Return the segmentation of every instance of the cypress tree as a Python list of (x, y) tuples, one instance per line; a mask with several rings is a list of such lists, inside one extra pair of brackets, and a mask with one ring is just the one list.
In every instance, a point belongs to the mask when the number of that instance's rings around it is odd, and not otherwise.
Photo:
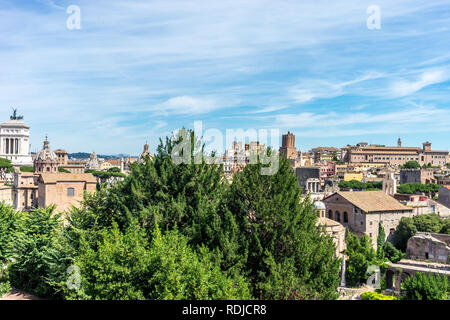
[(243, 258), (244, 269), (252, 284), (254, 296), (263, 299), (329, 299), (336, 298), (336, 293), (339, 282), (339, 260), (334, 257), (335, 248), (331, 238), (321, 232), (316, 226), (318, 215), (310, 201), (301, 199), (301, 190), (298, 185), (296, 176), (287, 159), (280, 157), (279, 170), (274, 175), (261, 175), (262, 163), (248, 165), (234, 177), (229, 194), (227, 207), (235, 216), (239, 230), (240, 253)]

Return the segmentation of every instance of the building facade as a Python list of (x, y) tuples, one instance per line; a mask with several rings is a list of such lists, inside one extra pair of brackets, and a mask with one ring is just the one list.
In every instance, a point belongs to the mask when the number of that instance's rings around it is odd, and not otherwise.
[(442, 204), (448, 208), (450, 208), (450, 186), (442, 186), (444, 187), (440, 187), (438, 193), (438, 202)]
[(450, 235), (446, 234), (437, 234), (433, 233), (417, 232), (414, 236), (409, 239), (407, 243), (406, 256), (407, 259), (422, 260), (430, 261), (438, 263), (450, 264)]
[(436, 180), (434, 176), (434, 172), (435, 170), (431, 168), (422, 168), (418, 169), (401, 169), (400, 172), (400, 184), (413, 183), (419, 183), (423, 184), (432, 183), (436, 183)]
[(30, 152), (30, 143), (29, 139), (30, 133), (30, 127), (23, 121), (23, 117), (18, 117), (14, 114), (10, 118), (10, 120), (0, 124), (0, 157), (10, 160), (13, 166), (32, 166), (33, 164), (32, 158)]
[(411, 147), (402, 147), (401, 144), (394, 147), (390, 147), (375, 145), (369, 145), (360, 143), (355, 146), (347, 146), (346, 149), (344, 162), (352, 163), (381, 163), (391, 165), (403, 165), (409, 161), (416, 161), (421, 165), (430, 164), (434, 166), (441, 166), (446, 164), (448, 160), (449, 152), (447, 151), (431, 150), (431, 143), (427, 141), (423, 143), (423, 148)]
[(336, 221), (342, 224), (358, 235), (367, 234), (370, 238), (376, 249), (377, 242), (379, 223), (380, 221), (389, 240), (392, 236), (399, 222), (402, 217), (413, 217), (412, 209), (405, 206), (390, 196), (381, 191), (368, 191), (346, 192), (341, 191), (328, 196), (323, 201), (326, 206), (328, 218)]
[(289, 133), (282, 135), (282, 145), (279, 149), (280, 153), (285, 155), (287, 159), (295, 160), (298, 156), (297, 151), (295, 147), (295, 135), (292, 133), (288, 132)]

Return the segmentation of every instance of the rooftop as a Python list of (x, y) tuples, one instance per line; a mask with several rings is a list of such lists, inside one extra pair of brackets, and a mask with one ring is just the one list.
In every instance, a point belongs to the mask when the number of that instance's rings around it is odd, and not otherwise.
[[(410, 211), (411, 209), (402, 204), (392, 197), (386, 194), (382, 191), (341, 191), (336, 193), (340, 195), (348, 201), (362, 210), (366, 212), (389, 211), (408, 210)], [(327, 198), (333, 197), (332, 195)]]
[(95, 177), (92, 174), (88, 173), (77, 174), (67, 173), (44, 173), (40, 175), (44, 183), (68, 182), (82, 182), (84, 181), (90, 183), (96, 183), (97, 181)]

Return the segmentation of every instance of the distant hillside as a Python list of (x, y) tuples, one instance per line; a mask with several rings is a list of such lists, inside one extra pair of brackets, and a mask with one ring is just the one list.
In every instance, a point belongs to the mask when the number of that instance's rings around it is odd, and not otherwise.
[[(89, 158), (91, 153), (82, 152), (78, 152), (76, 153), (69, 153), (68, 156), (70, 158), (82, 159), (86, 159)], [(100, 154), (96, 156), (99, 158), (103, 158), (107, 160), (116, 160), (121, 158), (122, 157), (128, 157), (128, 155), (121, 154), (115, 155), (100, 155)]]

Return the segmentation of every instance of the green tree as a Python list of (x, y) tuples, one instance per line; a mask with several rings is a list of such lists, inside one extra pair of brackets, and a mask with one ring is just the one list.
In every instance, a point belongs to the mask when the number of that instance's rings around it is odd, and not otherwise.
[(21, 166), (20, 169), (21, 172), (32, 172), (34, 171), (34, 167), (30, 166)]
[(405, 299), (410, 300), (446, 300), (450, 299), (450, 288), (447, 277), (445, 275), (441, 277), (440, 275), (426, 274), (419, 272), (414, 276), (411, 276), (401, 282), (406, 291)]
[(198, 253), (189, 247), (187, 239), (176, 230), (168, 231), (163, 236), (157, 227), (153, 233), (150, 245), (145, 230), (136, 223), (131, 223), (123, 234), (120, 230), (115, 222), (111, 229), (105, 229), (100, 232), (100, 238), (97, 244), (93, 247), (91, 241), (81, 240), (80, 254), (75, 258), (75, 264), (80, 267), (82, 278), (80, 290), (67, 293), (69, 299), (177, 299), (192, 300), (197, 299), (251, 299), (250, 293), (247, 284), (242, 277), (231, 279), (221, 272), (219, 265), (206, 247), (201, 247)]
[(407, 161), (402, 167), (402, 168), (409, 169), (416, 169), (420, 168), (420, 164), (416, 161)]
[(10, 160), (4, 158), (0, 158), (0, 170), (5, 170), (5, 172), (9, 173), (13, 171), (13, 167)]
[(59, 167), (58, 168), (58, 172), (63, 173), (70, 173), (70, 171), (66, 169)]
[(416, 234), (416, 232), (446, 233), (449, 231), (448, 226), (450, 224), (447, 219), (439, 217), (437, 214), (421, 214), (423, 215), (418, 215), (411, 218), (404, 217), (400, 220), (399, 224), (396, 229), (394, 237), (394, 242), (396, 247), (404, 252), (406, 250), (407, 244), (408, 239)]
[(383, 261), (382, 259), (378, 259), (377, 254), (373, 247), (371, 239), (365, 233), (359, 240), (358, 236), (350, 232), (347, 232), (346, 239), (346, 254), (348, 257), (348, 265), (346, 269), (346, 278), (347, 282), (351, 287), (365, 282), (368, 277), (367, 270), (370, 265), (377, 265), (381, 266)]
[(60, 219), (60, 214), (54, 214), (54, 207), (50, 207), (45, 209), (40, 208), (33, 210), (26, 215), (18, 230), (14, 235), (16, 238), (13, 248), (14, 255), (11, 257), (15, 260), (9, 265), (9, 272), (11, 284), (16, 287), (39, 296), (48, 297), (53, 296), (54, 292), (52, 287), (47, 280), (50, 278), (56, 278), (62, 274), (59, 261), (55, 260), (58, 253), (53, 247), (53, 243), (56, 235), (61, 225)]
[(379, 222), (378, 230), (377, 243), (377, 254), (379, 258), (383, 258), (384, 257), (384, 253), (385, 241), (386, 236), (384, 228), (381, 222)]
[(251, 282), (254, 296), (263, 299), (311, 299), (315, 298), (330, 299), (336, 298), (336, 292), (339, 281), (339, 260), (334, 257), (335, 248), (331, 238), (325, 235), (316, 227), (317, 213), (313, 208), (311, 202), (301, 200), (301, 190), (298, 186), (297, 178), (288, 161), (283, 157), (279, 157), (279, 170), (274, 175), (261, 175), (261, 169), (265, 166), (260, 163), (248, 165), (234, 177), (228, 196), (227, 209), (235, 216), (239, 232), (240, 255), (244, 260), (244, 271)]
[(417, 231), (417, 229), (412, 218), (406, 217), (402, 217), (396, 229), (394, 237), (394, 243), (396, 247), (400, 250), (404, 252), (406, 251), (407, 243), (408, 239), (413, 236), (414, 236)]
[(384, 255), (387, 259), (393, 263), (397, 263), (398, 262), (405, 257), (405, 254), (401, 251), (395, 248), (395, 246), (390, 242), (386, 242), (384, 248)]

